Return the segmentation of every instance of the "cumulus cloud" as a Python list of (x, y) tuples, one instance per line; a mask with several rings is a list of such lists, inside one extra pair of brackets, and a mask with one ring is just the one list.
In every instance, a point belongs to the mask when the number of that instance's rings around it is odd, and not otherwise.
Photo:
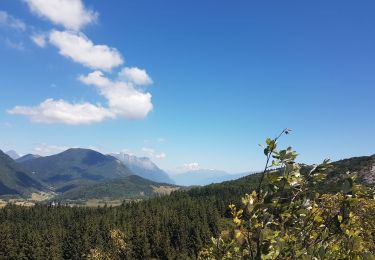
[[(79, 80), (85, 84), (94, 86), (98, 89), (99, 93), (107, 99), (107, 106), (95, 105), (87, 102), (77, 103), (72, 103), (62, 100), (48, 99), (36, 106), (17, 106), (7, 111), (10, 114), (28, 116), (32, 122), (52, 124), (53, 123), (60, 123), (73, 125), (97, 123), (109, 118), (116, 118), (121, 117), (129, 119), (141, 119), (146, 117), (153, 107), (151, 100), (151, 94), (137, 89), (135, 85), (131, 83), (119, 80), (113, 81), (109, 79), (100, 71), (95, 71), (85, 76), (80, 76)], [(156, 158), (164, 158), (163, 154), (159, 154)]]
[(42, 48), (45, 47), (47, 42), (46, 41), (46, 35), (42, 34), (35, 34), (30, 37), (33, 42), (37, 45)]
[(130, 119), (140, 119), (146, 117), (148, 113), (152, 110), (153, 106), (151, 100), (152, 95), (149, 93), (145, 93), (137, 89), (136, 89), (135, 85), (128, 82), (125, 82), (120, 80), (116, 81), (112, 81), (105, 77), (101, 71), (95, 71), (85, 76), (80, 76), (79, 80), (85, 84), (90, 85), (97, 87), (101, 95), (107, 98), (109, 108), (115, 115), (123, 117)]
[(8, 14), (7, 12), (0, 10), (0, 26), (4, 26), (12, 28), (17, 30), (24, 31), (26, 30), (26, 26), (24, 22)]
[(191, 162), (193, 163), (187, 163), (183, 164), (181, 168), (184, 170), (190, 171), (195, 170), (200, 170), (201, 168), (200, 164), (196, 162)]
[(51, 145), (43, 143), (39, 144), (37, 144), (33, 149), (33, 153), (43, 156), (47, 156), (52, 155), (63, 152), (64, 151), (70, 148), (71, 147), (56, 145)]
[(151, 148), (145, 147), (143, 147), (142, 150), (142, 152), (146, 153), (148, 156), (156, 159), (164, 159), (166, 158), (166, 154), (163, 152), (158, 152)]
[(67, 102), (63, 100), (58, 100), (48, 99), (43, 102), (37, 106), (17, 106), (7, 111), (10, 114), (15, 114), (28, 116), (33, 122), (44, 123), (62, 123), (72, 125), (85, 124), (89, 124), (102, 121), (107, 118), (113, 118), (114, 114), (107, 109), (101, 106), (88, 103), (79, 103), (75, 104)]
[(104, 89), (111, 85), (112, 85), (112, 81), (105, 77), (102, 71), (95, 71), (90, 73), (86, 76), (83, 75), (79, 76), (79, 80), (83, 83), (87, 85), (93, 85), (101, 89)]
[[(64, 26), (66, 30), (53, 30), (46, 34), (34, 34), (30, 36), (32, 41), (40, 47), (45, 47), (47, 43), (56, 47), (61, 55), (96, 71), (84, 76), (80, 75), (79, 80), (85, 84), (95, 86), (99, 93), (106, 98), (107, 102), (105, 106), (93, 104), (87, 102), (73, 103), (63, 100), (55, 100), (50, 98), (35, 106), (17, 106), (7, 111), (7, 113), (27, 116), (32, 122), (43, 123), (61, 123), (74, 125), (100, 122), (108, 118), (116, 118), (121, 117), (129, 119), (141, 119), (146, 117), (153, 108), (151, 100), (152, 95), (138, 86), (152, 84), (152, 80), (145, 70), (135, 67), (126, 67), (119, 72), (115, 80), (107, 78), (102, 71), (108, 72), (124, 63), (121, 53), (116, 49), (105, 45), (94, 44), (86, 35), (79, 31), (83, 26), (96, 20), (97, 14), (84, 6), (82, 0), (24, 0), (29, 6), (32, 12), (53, 22)], [(156, 155), (160, 158), (166, 157), (162, 154)]]
[(95, 12), (86, 8), (85, 7), (81, 0), (25, 0), (29, 7), (31, 11), (39, 16), (47, 19), (56, 24), (62, 25), (67, 29), (78, 31), (84, 26), (93, 22), (97, 19), (98, 13)]
[(149, 85), (153, 83), (152, 80), (146, 72), (145, 70), (137, 68), (138, 67), (125, 67), (119, 74), (120, 77), (126, 81), (132, 82), (133, 83), (137, 85)]
[(70, 31), (58, 31), (54, 30), (49, 34), (49, 39), (50, 43), (57, 47), (61, 55), (69, 58), (87, 67), (94, 69), (99, 69), (108, 71), (122, 64), (123, 60), (120, 53), (114, 48), (109, 47), (106, 45), (96, 45), (82, 33), (78, 33)]

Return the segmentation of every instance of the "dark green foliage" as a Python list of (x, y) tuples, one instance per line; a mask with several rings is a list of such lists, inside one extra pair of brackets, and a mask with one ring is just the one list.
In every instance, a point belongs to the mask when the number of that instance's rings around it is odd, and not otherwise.
[(119, 229), (128, 237), (129, 243), (128, 255), (130, 259), (143, 259), (153, 257), (164, 259), (180, 258), (180, 256), (189, 256), (194, 259), (199, 250), (218, 229), (220, 215), (215, 207), (206, 207), (215, 200), (211, 198), (194, 199), (184, 192), (178, 192), (172, 196), (151, 199), (143, 202), (125, 204), (119, 207), (89, 208), (82, 208), (35, 206), (31, 208), (12, 206), (8, 206), (0, 210), (0, 258), (20, 258), (27, 255), (34, 259), (44, 259), (43, 255), (47, 252), (60, 258), (71, 259), (80, 259), (89, 253), (90, 249), (109, 250), (112, 246), (110, 236), (110, 230)]
[[(288, 134), (290, 130), (284, 129), (279, 136), (274, 139), (267, 138), (264, 150), (266, 161), (264, 170), (260, 176), (257, 188), (246, 194), (242, 197), (242, 204), (239, 209), (234, 203), (229, 205), (235, 227), (223, 229), (221, 233), (217, 238), (213, 237), (211, 245), (203, 248), (198, 257), (202, 260), (228, 259), (366, 259), (373, 254), (374, 242), (371, 238), (374, 231), (374, 222), (372, 213), (374, 209), (374, 192), (372, 188), (356, 183), (357, 175), (352, 173), (341, 174), (340, 170), (353, 167), (362, 172), (361, 176), (372, 175), (374, 167), (371, 160), (355, 160), (355, 167), (347, 162), (340, 162), (336, 164), (336, 168), (330, 171), (331, 178), (327, 180), (327, 172), (334, 167), (328, 159), (313, 167), (305, 166), (302, 173), (301, 166), (296, 161), (298, 154), (290, 147), (281, 150), (277, 149), (277, 141), (284, 134)], [(322, 194), (327, 187), (336, 189), (335, 184), (342, 183), (342, 191), (334, 194), (330, 193)]]
[(0, 184), (0, 196), (7, 195), (11, 196), (14, 195), (20, 195), (20, 194), (17, 190), (10, 188), (2, 183), (1, 181)]
[(136, 175), (132, 175), (119, 179), (111, 180), (103, 182), (97, 184), (74, 186), (70, 185), (69, 189), (62, 194), (58, 196), (53, 198), (53, 200), (58, 201), (77, 200), (100, 199), (104, 198), (109, 199), (142, 199), (159, 195), (155, 190), (154, 187), (164, 186), (167, 188), (176, 188), (177, 186), (166, 184), (157, 183), (143, 178)]
[(0, 150), (0, 195), (11, 195), (26, 196), (33, 192), (42, 191), (46, 190), (42, 183), (33, 178), (32, 174), (24, 170), (12, 159), (7, 155)]

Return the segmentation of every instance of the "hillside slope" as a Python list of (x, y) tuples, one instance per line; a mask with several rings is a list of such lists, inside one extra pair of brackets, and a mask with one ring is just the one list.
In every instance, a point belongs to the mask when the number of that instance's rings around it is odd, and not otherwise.
[[(375, 155), (369, 156), (355, 157), (338, 161), (332, 163), (333, 167), (327, 173), (326, 180), (317, 187), (316, 188), (323, 192), (335, 192), (340, 191), (347, 172), (357, 173), (357, 182), (361, 184), (373, 187), (375, 186)], [(194, 188), (188, 191), (189, 195), (196, 197), (215, 197), (215, 198), (225, 202), (223, 206), (227, 208), (227, 203), (233, 201), (239, 201), (242, 196), (246, 193), (248, 193), (257, 188), (261, 173), (254, 173), (235, 180), (227, 181), (220, 183)], [(312, 166), (303, 166), (301, 172), (307, 172)]]
[(73, 200), (105, 199), (111, 200), (118, 199), (142, 199), (152, 197), (158, 195), (164, 195), (181, 188), (178, 186), (154, 182), (135, 175), (131, 175), (123, 178), (111, 180), (100, 183), (88, 185), (82, 185), (74, 188), (54, 198), (54, 200), (60, 201)]
[(11, 158), (0, 150), (0, 195), (26, 196), (30, 195), (33, 192), (38, 192), (46, 190), (42, 183), (36, 180), (29, 172), (24, 170)]
[(72, 148), (55, 155), (37, 158), (21, 162), (22, 167), (33, 173), (38, 179), (48, 184), (56, 189), (56, 191), (62, 192), (82, 184), (94, 183), (102, 181), (124, 177), (131, 175), (131, 171), (117, 159), (111, 156), (104, 155), (98, 152), (88, 149)]
[(20, 156), (17, 152), (13, 150), (8, 150), (10, 151), (6, 151), (5, 154), (6, 154), (11, 158), (14, 160), (18, 159), (19, 157), (20, 159)]
[(342, 181), (345, 176), (347, 172), (354, 173), (357, 175), (357, 182), (365, 185), (374, 187), (375, 183), (375, 155), (371, 155), (373, 156), (368, 156), (354, 157), (337, 161), (333, 163), (334, 168), (328, 172), (327, 179), (326, 183), (324, 188), (328, 191), (339, 191), (342, 185), (343, 181)]
[(20, 163), (31, 160), (42, 157), (40, 155), (32, 154), (27, 154), (23, 156), (16, 159), (14, 160), (18, 163)]

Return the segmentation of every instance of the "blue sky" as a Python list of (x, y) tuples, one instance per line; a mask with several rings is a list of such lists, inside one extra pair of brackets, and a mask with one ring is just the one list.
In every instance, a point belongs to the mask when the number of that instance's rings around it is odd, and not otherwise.
[(264, 159), (258, 145), (268, 136), (274, 136), (285, 127), (293, 129), (293, 134), (284, 138), (280, 143), (293, 146), (301, 155), (300, 161), (314, 163), (328, 157), (334, 160), (354, 156), (375, 154), (375, 105), (375, 22), (374, 1), (240, 1), (207, 0), (203, 1), (130, 1), (2, 0), (0, 6), (0, 150), (13, 149), (21, 153), (51, 154), (69, 147), (89, 147), (106, 153), (123, 151), (150, 157), (162, 168), (173, 171), (194, 166), (238, 172), (261, 169)]

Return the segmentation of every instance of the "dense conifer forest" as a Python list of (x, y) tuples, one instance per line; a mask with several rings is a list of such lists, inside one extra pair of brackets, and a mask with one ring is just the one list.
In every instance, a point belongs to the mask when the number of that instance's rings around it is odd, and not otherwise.
[(108, 207), (94, 208), (58, 206), (56, 207), (41, 205), (29, 208), (9, 205), (0, 210), (0, 259), (80, 259), (88, 255), (91, 249), (97, 248), (104, 250), (114, 247), (110, 235), (111, 230), (120, 230), (125, 233), (127, 244), (127, 259), (146, 259), (150, 258), (167, 259), (192, 259), (196, 258), (200, 249), (209, 242), (211, 237), (217, 235), (222, 228), (232, 223), (222, 217), (228, 216), (228, 203), (239, 201), (241, 195), (245, 193), (254, 183), (255, 176), (249, 176), (237, 181), (213, 185), (202, 188), (195, 188), (187, 192), (179, 191), (170, 195), (135, 203), (128, 203), (118, 207)]
[[(95, 257), (95, 250), (102, 252), (117, 252), (119, 247), (113, 239), (113, 231), (119, 231), (126, 246), (115, 255), (120, 259), (196, 259), (203, 248), (211, 243), (211, 238), (220, 235), (223, 230), (228, 230), (234, 227), (229, 204), (240, 205), (242, 196), (252, 190), (257, 188), (261, 174), (254, 174), (236, 180), (191, 189), (187, 191), (176, 191), (167, 196), (162, 196), (139, 202), (125, 203), (118, 207), (100, 207), (96, 208), (40, 205), (32, 207), (24, 207), (9, 205), (0, 210), (0, 259), (79, 259), (86, 258), (107, 259), (103, 257)], [(330, 171), (331, 178), (317, 188), (326, 193), (337, 191), (342, 174), (348, 170), (361, 170), (373, 162), (374, 157), (361, 157), (335, 163), (334, 169)], [(301, 172), (306, 172), (312, 167), (303, 167)], [(373, 229), (371, 233), (374, 239)]]

